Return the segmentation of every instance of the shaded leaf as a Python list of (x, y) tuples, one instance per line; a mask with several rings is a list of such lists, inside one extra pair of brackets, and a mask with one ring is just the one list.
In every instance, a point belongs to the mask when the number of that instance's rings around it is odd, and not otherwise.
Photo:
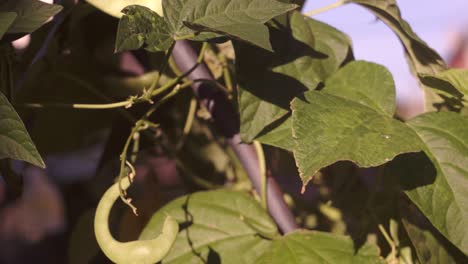
[(163, 15), (162, 8), (162, 1), (148, 0), (111, 0), (113, 1), (105, 0), (86, 0), (87, 2), (106, 13), (112, 16), (119, 18), (123, 16), (122, 10), (126, 7), (132, 5), (137, 5), (146, 7), (159, 14), (159, 15)]
[(275, 17), (293, 9), (297, 8), (297, 5), (285, 3), (275, 0), (221, 0), (217, 1), (203, 0), (181, 0), (177, 1), (163, 0), (163, 5), (164, 15), (175, 37), (185, 37), (197, 32), (185, 25), (193, 25), (198, 29), (207, 28), (217, 33), (209, 32), (204, 32), (195, 37), (196, 40), (207, 40), (207, 39), (220, 36), (218, 33), (222, 33), (239, 38), (254, 44), (269, 49), (266, 45), (268, 38), (266, 28), (263, 24)]
[(342, 68), (327, 80), (324, 89), (327, 93), (353, 100), (389, 116), (394, 116), (396, 105), (395, 85), (391, 73), (383, 66), (373, 63), (362, 61), (355, 61), (348, 64)]
[(465, 263), (468, 258), (461, 253), (456, 256), (452, 255), (448, 247), (451, 245), (444, 244), (439, 236), (429, 229), (422, 228), (415, 224), (403, 219), (402, 223), (416, 251), (416, 255), (421, 263), (429, 264), (450, 263)]
[(386, 263), (379, 255), (379, 248), (373, 245), (365, 245), (356, 252), (353, 241), (349, 237), (334, 235), (329, 233), (304, 231), (298, 231), (290, 233), (279, 239), (275, 239), (266, 253), (254, 263), (261, 264), (281, 264), (285, 263), (292, 264), (327, 263)]
[(209, 261), (215, 259), (221, 263), (251, 263), (253, 259), (257, 259), (270, 245), (270, 240), (263, 238), (279, 235), (276, 226), (269, 216), (253, 198), (245, 193), (220, 190), (221, 191), (200, 192), (179, 198), (173, 201), (155, 213), (148, 224), (142, 232), (140, 239), (147, 239), (159, 234), (163, 220), (168, 213), (179, 222), (181, 230), (173, 247), (167, 256), (163, 259), (161, 263), (213, 263)]
[(43, 25), (50, 18), (58, 13), (62, 10), (62, 6), (58, 5), (48, 4), (38, 0), (8, 0), (0, 2), (0, 12), (15, 12), (18, 16), (8, 30), (8, 33), (30, 33), (34, 31)]
[(434, 74), (446, 69), (445, 63), (438, 53), (431, 48), (414, 32), (406, 21), (402, 17), (399, 9), (395, 0), (349, 0), (349, 2), (353, 2), (361, 5), (367, 8), (392, 29), (399, 38), (405, 49), (405, 53), (412, 69), (415, 74)]
[[(389, 167), (389, 172), (402, 179), (404, 188), (409, 197), (440, 232), (455, 245), (466, 254), (468, 253), (468, 231), (466, 227), (468, 223), (468, 197), (466, 190), (468, 183), (468, 118), (454, 113), (446, 112), (430, 113), (419, 116), (407, 123), (418, 135), (425, 144), (424, 148), (425, 152), (432, 162), (435, 169), (433, 173), (421, 159), (418, 163), (412, 161), (410, 165), (408, 162), (399, 162)], [(424, 169), (413, 169), (415, 168), (426, 168)]]
[(120, 20), (116, 40), (116, 44), (115, 48), (117, 52), (128, 50), (134, 50), (143, 47), (147, 50), (153, 52), (168, 50), (174, 41), (172, 37), (167, 24), (163, 17), (159, 16), (157, 13), (146, 7), (133, 5), (127, 7), (122, 11), (125, 15)]
[(294, 154), (304, 186), (318, 170), (341, 160), (347, 160), (352, 161), (361, 167), (371, 167), (383, 164), (391, 160), (398, 154), (410, 152), (417, 152), (422, 150), (422, 145), (417, 135), (404, 124), (374, 109), (347, 99), (328, 94), (324, 92), (310, 91), (305, 94), (305, 99), (296, 99), (292, 102), (293, 116), (293, 135), (295, 143)]
[(3, 36), (8, 30), (16, 18), (17, 16), (18, 15), (14, 12), (0, 12), (0, 40)]
[(297, 12), (293, 12), (288, 22), (275, 28), (271, 29), (271, 40), (275, 53), (270, 53), (249, 45), (235, 42), (237, 75), (239, 87), (238, 101), (241, 121), (241, 135), (244, 141), (251, 142), (263, 130), (277, 120), (285, 116), (290, 110), (289, 103), (295, 96), (308, 89), (315, 89), (325, 79), (335, 72), (347, 57), (351, 46), (349, 38), (341, 32), (321, 22), (308, 18)]
[(0, 92), (0, 159), (7, 158), (26, 161), (34, 165), (45, 168), (45, 164), (37, 150), (20, 118), (12, 106), (4, 95)]

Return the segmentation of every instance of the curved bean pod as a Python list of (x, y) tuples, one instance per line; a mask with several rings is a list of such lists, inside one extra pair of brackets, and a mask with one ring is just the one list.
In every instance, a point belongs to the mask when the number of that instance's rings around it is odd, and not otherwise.
[[(95, 235), (98, 243), (103, 252), (109, 259), (118, 264), (151, 264), (156, 263), (166, 256), (176, 239), (179, 228), (178, 224), (171, 216), (167, 216), (164, 223), (161, 234), (156, 238), (149, 240), (140, 240), (128, 242), (120, 242), (114, 239), (109, 229), (108, 220), (111, 209), (114, 203), (120, 195), (118, 183), (115, 183), (108, 189), (102, 197), (97, 207), (94, 222)], [(122, 181), (122, 186), (124, 190), (128, 188), (130, 184), (128, 177), (125, 177)]]

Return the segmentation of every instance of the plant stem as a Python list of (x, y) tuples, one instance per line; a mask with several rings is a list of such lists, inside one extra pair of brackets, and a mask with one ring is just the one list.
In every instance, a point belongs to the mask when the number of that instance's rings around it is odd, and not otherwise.
[(185, 140), (185, 139), (190, 132), (190, 131), (192, 127), (196, 112), (197, 106), (197, 101), (195, 98), (191, 98), (189, 108), (186, 119), (185, 124), (183, 129), (183, 133), (176, 146), (176, 150), (180, 150), (184, 144)]
[(258, 159), (261, 177), (261, 199), (262, 205), (266, 210), (267, 208), (267, 178), (265, 160), (264, 152), (260, 142), (258, 141), (254, 141), (253, 144), (255, 148)]
[[(34, 103), (14, 104), (18, 107), (37, 108), (62, 108), (85, 109), (112, 109), (116, 108), (129, 107), (136, 103), (140, 103), (149, 101), (152, 97), (155, 97), (165, 92), (181, 81), (182, 77), (177, 77), (175, 78), (159, 88), (151, 92), (147, 90), (146, 94), (138, 97), (133, 97), (124, 101), (117, 102), (113, 103), (99, 104), (77, 104), (55, 103)], [(183, 87), (189, 86), (192, 82), (190, 81), (183, 85)]]
[[(214, 124), (222, 135), (226, 137), (227, 142), (243, 166), (258, 193), (261, 193), (261, 176), (260, 169), (258, 165), (258, 158), (252, 145), (242, 143), (239, 133), (239, 118), (231, 103), (224, 93), (219, 90), (215, 90), (209, 87), (209, 83), (201, 82), (193, 82), (192, 87), (199, 100), (210, 112), (213, 118)], [(295, 218), (287, 205), (283, 199), (283, 194), (273, 177), (267, 178), (267, 191), (268, 211), (283, 233), (288, 233), (298, 228)], [(183, 71), (193, 69), (187, 77), (192, 80), (203, 79), (214, 79), (205, 65), (198, 65), (197, 55), (187, 40), (176, 42), (173, 53), (173, 57), (177, 67)], [(194, 70), (194, 66), (198, 66)]]
[(389, 245), (391, 249), (391, 251), (388, 257), (390, 261), (391, 261), (395, 260), (396, 258), (397, 252), (395, 243), (393, 241), (390, 236), (385, 229), (382, 224), (378, 224), (378, 227), (380, 231)]
[(150, 94), (153, 92), (159, 82), (162, 75), (166, 69), (168, 65), (169, 60), (171, 56), (174, 45), (175, 44), (172, 44), (165, 54), (165, 58), (162, 63), (161, 67), (160, 67), (158, 75), (154, 82), (151, 85), (148, 92)]
[(330, 10), (341, 6), (348, 3), (348, 0), (341, 0), (327, 6), (304, 13), (304, 15), (310, 17), (310, 16), (314, 16), (316, 15)]
[(176, 36), (175, 35), (174, 40), (178, 41), (180, 40), (184, 40), (188, 39), (193, 38), (198, 34), (196, 33), (191, 33), (184, 35), (180, 36)]
[(35, 108), (64, 108), (85, 109), (110, 109), (124, 107), (130, 103), (130, 101), (126, 100), (128, 101), (123, 101), (114, 103), (102, 104), (77, 104), (55, 103), (32, 103), (18, 104), (16, 105), (20, 107)]
[(229, 93), (232, 93), (233, 91), (233, 85), (231, 75), (227, 62), (226, 56), (222, 54), (221, 53), (218, 57), (220, 61), (222, 64), (223, 72), (223, 76), (226, 87)]

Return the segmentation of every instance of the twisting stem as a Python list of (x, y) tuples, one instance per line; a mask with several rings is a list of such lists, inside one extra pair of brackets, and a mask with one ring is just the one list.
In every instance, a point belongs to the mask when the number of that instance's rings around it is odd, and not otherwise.
[[(221, 134), (225, 136), (227, 142), (234, 152), (245, 169), (256, 190), (260, 193), (261, 189), (261, 178), (254, 147), (241, 142), (239, 132), (239, 122), (237, 114), (228, 98), (221, 91), (211, 89), (202, 82), (194, 82), (192, 88), (199, 98), (200, 104), (202, 104), (209, 110), (215, 125)], [(283, 233), (288, 233), (298, 228), (295, 218), (283, 198), (283, 193), (282, 193), (273, 177), (269, 177), (267, 187), (268, 211)], [(185, 71), (194, 67), (197, 63), (197, 54), (186, 40), (177, 42), (174, 48), (173, 55), (174, 61), (178, 68)], [(214, 79), (205, 65), (200, 65), (187, 77), (192, 80), (203, 79)]]
[[(139, 131), (147, 129), (151, 125), (148, 120), (153, 113), (164, 103), (168, 100), (175, 96), (180, 90), (186, 87), (189, 87), (192, 83), (191, 81), (183, 83), (182, 85), (178, 83), (183, 80), (185, 76), (189, 75), (203, 60), (203, 55), (206, 48), (205, 43), (202, 48), (201, 52), (197, 60), (197, 64), (186, 72), (178, 76), (163, 86), (150, 93), (154, 96), (161, 94), (167, 90), (175, 85), (174, 89), (165, 95), (153, 105), (151, 107), (135, 124), (130, 133), (125, 143), (122, 151), (120, 157), (120, 170), (118, 180), (118, 187), (120, 192), (120, 196), (121, 200), (131, 208), (136, 215), (136, 207), (131, 203), (131, 199), (125, 197), (126, 194), (124, 189), (122, 186), (122, 181), (125, 176), (125, 172), (126, 165), (132, 170), (133, 166), (128, 162), (127, 157), (127, 153), (130, 145), (133, 140), (135, 140), (135, 136)], [(130, 172), (134, 174), (134, 171)]]
[(316, 15), (330, 10), (341, 6), (348, 3), (350, 1), (348, 0), (340, 0), (336, 2), (324, 7), (317, 9), (304, 13), (305, 16), (314, 16)]
[(267, 208), (267, 178), (265, 160), (263, 149), (260, 142), (258, 141), (254, 141), (253, 143), (255, 147), (258, 159), (259, 166), (261, 177), (261, 199), (262, 205), (266, 210)]
[(165, 59), (164, 59), (160, 68), (159, 71), (158, 75), (154, 82), (151, 85), (148, 92), (150, 94), (153, 92), (160, 80), (162, 75), (166, 69), (168, 65), (168, 62), (171, 56), (174, 46), (174, 44), (172, 44), (170, 48), (166, 51), (165, 55)]

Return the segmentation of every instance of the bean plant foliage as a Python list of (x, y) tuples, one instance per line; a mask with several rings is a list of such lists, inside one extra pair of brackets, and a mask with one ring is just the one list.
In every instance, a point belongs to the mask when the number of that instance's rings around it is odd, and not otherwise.
[[(121, 182), (137, 178), (137, 162), (157, 151), (174, 160), (186, 186), (183, 194), (150, 214), (136, 242), (119, 242), (116, 235), (97, 239), (109, 259), (135, 263), (129, 256), (136, 256), (145, 263), (465, 263), (468, 253), (468, 120), (467, 116), (468, 70), (449, 69), (441, 57), (420, 38), (403, 18), (395, 0), (343, 0), (338, 5), (357, 4), (371, 12), (391, 29), (401, 41), (409, 66), (426, 94), (426, 112), (408, 120), (398, 117), (393, 76), (383, 65), (354, 59), (352, 41), (344, 32), (300, 12), (301, 2), (281, 0), (162, 0), (160, 7), (152, 1), (116, 1), (112, 6), (98, 0), (60, 5), (47, 4), (37, 0), (0, 0), (0, 160), (19, 160), (44, 168), (47, 164), (42, 157), (78, 149), (86, 139), (104, 129), (111, 132), (99, 167), (118, 159), (115, 185), (102, 197), (118, 197), (136, 212), (139, 206), (134, 205)], [(267, 180), (286, 170), (288, 175), (284, 189), (288, 207), (299, 227), (295, 230), (282, 230), (272, 208)], [(257, 160), (251, 162), (261, 170), (262, 186), (255, 192), (246, 163), (229, 143), (233, 136), (216, 129), (219, 122), (233, 128), (240, 145), (256, 145)], [(198, 54), (187, 72), (179, 65), (177, 42), (188, 42)], [(117, 60), (131, 54), (142, 61), (146, 74), (126, 74)], [(16, 55), (10, 42), (34, 31), (31, 47), (20, 56)], [(204, 95), (205, 84), (209, 91), (224, 98), (223, 105), (213, 108)], [(211, 79), (190, 77), (201, 67), (207, 68)], [(114, 202), (102, 198), (97, 210), (110, 210)], [(148, 251), (138, 249), (141, 241), (160, 245)], [(109, 223), (94, 223), (100, 234), (109, 232)], [(13, 176), (3, 165), (0, 170), (8, 185)], [(222, 111), (233, 108), (235, 119), (223, 119)], [(99, 195), (111, 184), (95, 180), (91, 184), (105, 187)], [(70, 243), (72, 252), (78, 250), (80, 244), (74, 240)], [(117, 215), (111, 214), (110, 224), (118, 220)], [(52, 15), (55, 20), (44, 25)], [(129, 252), (118, 252), (127, 247)]]

